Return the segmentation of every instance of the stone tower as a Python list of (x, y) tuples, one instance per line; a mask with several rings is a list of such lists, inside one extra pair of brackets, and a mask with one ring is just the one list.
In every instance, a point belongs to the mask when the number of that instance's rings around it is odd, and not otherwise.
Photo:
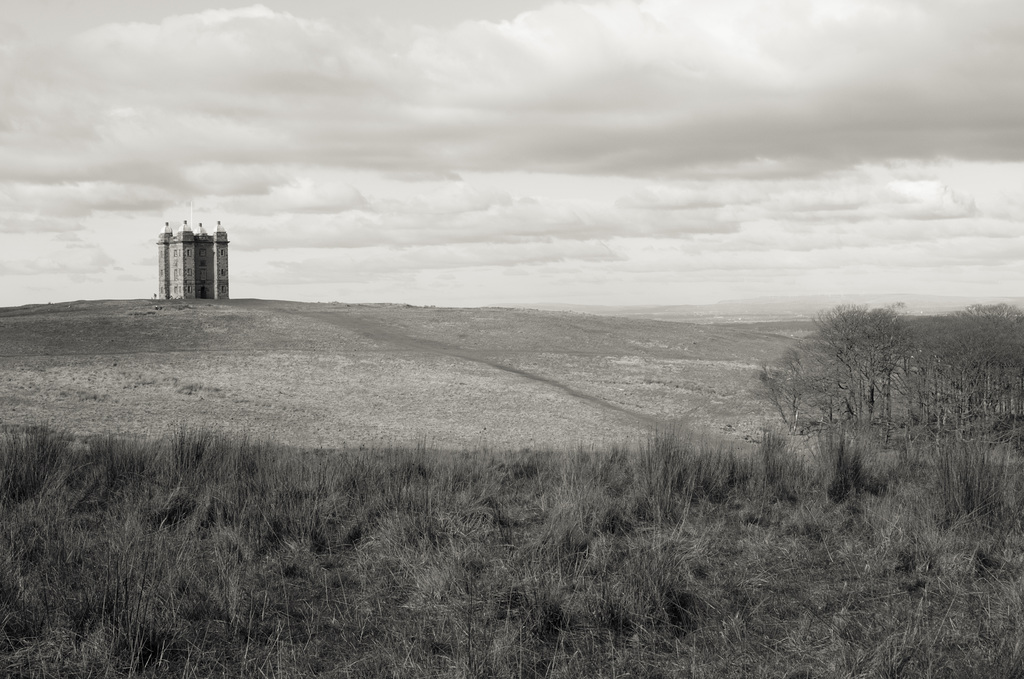
[(193, 233), (186, 219), (176, 234), (167, 222), (158, 239), (158, 267), (159, 285), (158, 298), (163, 299), (229, 299), (228, 254), (228, 240), (226, 232), (219, 221), (214, 235), (208, 234), (200, 223), (199, 233)]

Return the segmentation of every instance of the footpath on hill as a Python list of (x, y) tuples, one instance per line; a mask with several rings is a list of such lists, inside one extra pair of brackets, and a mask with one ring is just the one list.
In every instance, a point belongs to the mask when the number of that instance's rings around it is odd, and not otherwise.
[(684, 421), (741, 438), (755, 433), (769, 415), (750, 392), (756, 366), (777, 356), (793, 340), (739, 326), (726, 327), (515, 309), (447, 309), (386, 305), (310, 304), (260, 300), (234, 300), (227, 302), (90, 301), (0, 310), (0, 422), (17, 424), (45, 421), (83, 433), (125, 432), (154, 435), (185, 422), (222, 429), (243, 430), (294, 445), (330, 448), (384, 442), (422, 441), (441, 446), (568, 447), (636, 441), (652, 429)]

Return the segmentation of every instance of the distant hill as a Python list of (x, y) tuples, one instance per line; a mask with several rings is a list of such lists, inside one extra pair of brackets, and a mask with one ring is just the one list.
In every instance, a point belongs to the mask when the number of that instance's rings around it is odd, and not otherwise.
[(883, 295), (832, 295), (780, 296), (730, 300), (704, 305), (634, 305), (626, 306), (571, 304), (513, 304), (501, 306), (577, 312), (606, 316), (615, 316), (701, 323), (744, 323), (814, 319), (820, 311), (842, 304), (865, 305), (872, 308), (902, 303), (906, 313), (918, 315), (949, 313), (974, 304), (986, 304), (1005, 303), (1024, 308), (1024, 297), (992, 297), (984, 298), (945, 296), (887, 294)]

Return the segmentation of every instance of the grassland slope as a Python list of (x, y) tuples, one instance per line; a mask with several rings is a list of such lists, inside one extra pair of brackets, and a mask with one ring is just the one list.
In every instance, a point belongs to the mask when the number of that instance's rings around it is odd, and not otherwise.
[(756, 430), (766, 413), (750, 395), (752, 369), (779, 354), (793, 340), (780, 334), (746, 326), (717, 326), (520, 309), (452, 309), (390, 305), (314, 304), (260, 300), (150, 302), (140, 300), (79, 302), (0, 309), (0, 419), (10, 424), (46, 421), (81, 432), (159, 433), (183, 421), (265, 434), (292, 445), (328, 447), (420, 439), (455, 447), (565, 445), (625, 440), (668, 422), (687, 420), (742, 435)]

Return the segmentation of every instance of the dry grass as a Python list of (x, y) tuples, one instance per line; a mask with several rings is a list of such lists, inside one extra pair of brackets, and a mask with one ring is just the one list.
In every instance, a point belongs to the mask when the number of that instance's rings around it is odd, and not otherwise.
[[(750, 367), (778, 353), (788, 340), (750, 330), (536, 312), (271, 303), (169, 304), (106, 302), (0, 311), (0, 548), (0, 675), (16, 677), (221, 676), (437, 677), (983, 677), (1024, 675), (1024, 598), (1019, 585), (1024, 569), (1024, 476), (1016, 453), (976, 444), (884, 448), (866, 432), (829, 432), (796, 453), (793, 439), (762, 427), (747, 387)], [(613, 407), (665, 422), (686, 415), (734, 433), (728, 438), (665, 426), (651, 433)]]
[(1016, 641), (1024, 616), (1020, 466), (1000, 451), (965, 448), (884, 455), (859, 433), (823, 440), (817, 456), (793, 455), (784, 437), (768, 431), (755, 451), (684, 431), (660, 431), (634, 450), (615, 446), (455, 453), (427, 445), (366, 447), (331, 453), (295, 450), (238, 435), (183, 427), (162, 438), (73, 437), (46, 427), (7, 428), (0, 442), (0, 675), (27, 677), (75, 676), (704, 677), (1018, 676), (1024, 668), (1024, 649)]
[(447, 448), (601, 445), (642, 437), (650, 422), (683, 420), (731, 432), (737, 439), (756, 435), (768, 411), (748, 390), (755, 366), (781, 352), (790, 339), (743, 329), (509, 309), (430, 309), (394, 306), (234, 301), (154, 304), (143, 302), (90, 302), (0, 310), (0, 422), (27, 424), (48, 421), (78, 433), (101, 434), (111, 429), (134, 434), (165, 433), (182, 421), (267, 436), (294, 446), (332, 448), (358, 444), (413, 443), (421, 436)]

